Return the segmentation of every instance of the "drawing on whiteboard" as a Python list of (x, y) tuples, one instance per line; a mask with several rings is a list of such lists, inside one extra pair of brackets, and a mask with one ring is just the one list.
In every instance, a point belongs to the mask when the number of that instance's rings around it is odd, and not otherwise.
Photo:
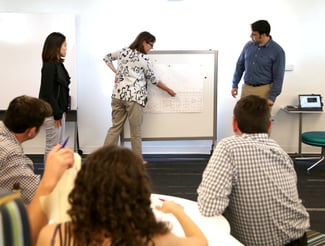
[(171, 88), (177, 93), (175, 97), (172, 98), (151, 84), (148, 84), (148, 102), (143, 112), (152, 113), (159, 113), (194, 112), (202, 112), (203, 108), (203, 91), (204, 75), (202, 66), (191, 64), (155, 64), (155, 68), (157, 76), (161, 81)]

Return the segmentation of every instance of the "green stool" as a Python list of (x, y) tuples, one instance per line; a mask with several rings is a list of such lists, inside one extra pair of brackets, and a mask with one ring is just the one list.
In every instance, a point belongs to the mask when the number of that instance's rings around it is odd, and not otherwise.
[(307, 169), (308, 172), (313, 168), (319, 164), (324, 161), (325, 157), (325, 131), (308, 131), (310, 132), (306, 132), (302, 133), (301, 137), (301, 141), (306, 144), (313, 146), (316, 146), (321, 147), (321, 158), (311, 166)]

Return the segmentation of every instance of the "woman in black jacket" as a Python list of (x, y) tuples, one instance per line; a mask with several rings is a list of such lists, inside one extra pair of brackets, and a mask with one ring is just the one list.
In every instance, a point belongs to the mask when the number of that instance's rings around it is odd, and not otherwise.
[(65, 130), (65, 116), (70, 107), (70, 98), (69, 93), (70, 77), (63, 64), (67, 49), (66, 37), (62, 34), (54, 31), (53, 33), (49, 34), (44, 43), (42, 54), (42, 59), (43, 63), (41, 73), (41, 83), (39, 95), (39, 98), (46, 100), (51, 105), (53, 112), (53, 116), (48, 118), (45, 120), (46, 144), (44, 159), (45, 161), (49, 151), (57, 144), (63, 141)]

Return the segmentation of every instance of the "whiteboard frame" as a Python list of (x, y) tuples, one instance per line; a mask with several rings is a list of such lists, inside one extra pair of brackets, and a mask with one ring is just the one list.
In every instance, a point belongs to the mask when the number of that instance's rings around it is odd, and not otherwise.
[[(211, 128), (211, 130), (208, 135), (201, 135), (181, 136), (175, 135), (156, 137), (158, 136), (149, 136), (146, 134), (146, 130), (143, 126), (145, 125), (146, 121), (150, 121), (150, 116), (147, 117), (148, 113), (145, 112), (143, 121), (142, 130), (142, 141), (150, 141), (181, 140), (212, 140), (212, 145), (214, 144), (217, 138), (217, 95), (218, 61), (218, 50), (157, 50), (155, 51), (151, 51), (148, 55), (153, 62), (153, 56), (166, 55), (173, 55), (171, 56), (180, 55), (188, 55), (193, 56), (210, 55), (214, 58), (210, 61), (214, 64), (210, 64), (211, 68), (212, 66), (214, 70), (209, 72), (213, 75), (213, 78), (208, 80), (211, 84), (213, 90), (211, 94), (212, 98), (213, 105), (211, 106), (212, 122), (207, 122)], [(125, 124), (123, 132), (121, 135), (121, 142), (123, 145), (125, 141), (130, 141), (130, 137), (129, 124), (128, 119)], [(158, 132), (162, 125), (156, 126)], [(200, 117), (200, 113), (198, 113), (196, 117)], [(199, 127), (205, 127), (205, 125), (200, 125)], [(184, 113), (184, 117), (189, 114)], [(188, 124), (192, 124), (189, 121)], [(172, 121), (172, 113), (171, 116)], [(190, 113), (192, 115), (194, 114)]]

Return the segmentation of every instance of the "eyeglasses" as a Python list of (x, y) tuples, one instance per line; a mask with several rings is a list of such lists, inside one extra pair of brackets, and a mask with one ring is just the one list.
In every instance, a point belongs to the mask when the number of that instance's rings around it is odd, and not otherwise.
[(152, 49), (154, 45), (154, 43), (153, 42), (145, 42), (151, 46)]

